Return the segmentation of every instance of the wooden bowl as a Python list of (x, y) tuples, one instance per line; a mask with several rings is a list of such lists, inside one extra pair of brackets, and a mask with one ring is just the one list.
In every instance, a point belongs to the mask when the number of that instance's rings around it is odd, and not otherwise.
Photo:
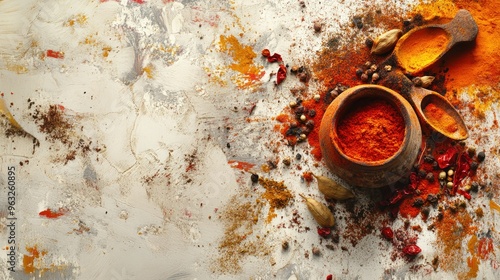
[[(373, 188), (390, 185), (409, 173), (418, 155), (422, 140), (422, 133), (417, 116), (409, 103), (397, 93), (385, 87), (376, 85), (362, 85), (348, 89), (338, 96), (328, 107), (323, 117), (320, 128), (319, 136), (321, 148), (325, 162), (332, 172), (348, 183), (354, 186)], [(341, 148), (340, 144), (342, 140), (338, 132), (339, 121), (361, 103), (371, 102), (371, 100), (384, 100), (398, 112), (404, 121), (404, 135), (400, 148), (387, 158), (369, 161), (357, 159), (347, 155)], [(368, 149), (370, 147), (360, 147)]]

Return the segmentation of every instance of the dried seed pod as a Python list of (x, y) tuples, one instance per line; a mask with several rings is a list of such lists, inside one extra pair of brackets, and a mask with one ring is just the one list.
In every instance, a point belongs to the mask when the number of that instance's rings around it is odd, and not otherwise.
[(430, 86), (431, 85), (435, 78), (434, 76), (423, 76), (422, 78), (421, 76), (422, 86), (422, 87), (426, 88)]
[(314, 199), (315, 198), (307, 197), (301, 194), (301, 197), (303, 197), (309, 210), (318, 224), (322, 227), (330, 227), (334, 226), (335, 223), (333, 214), (331, 212), (328, 208), (328, 207)]
[(384, 33), (374, 40), (374, 43), (372, 47), (371, 52), (373, 54), (383, 54), (388, 52), (392, 50), (403, 33), (402, 30), (398, 29), (394, 29)]
[(412, 79), (412, 83), (413, 82), (415, 86), (420, 87), (426, 88), (430, 86), (435, 78), (434, 76), (424, 76), (422, 77), (416, 77)]
[(412, 79), (412, 83), (415, 85), (413, 86), (420, 87), (422, 86), (422, 81), (420, 77), (416, 77)]
[(343, 200), (355, 197), (353, 193), (348, 189), (331, 179), (327, 177), (319, 175), (313, 175), (316, 179), (318, 183), (318, 189), (326, 198), (330, 199)]

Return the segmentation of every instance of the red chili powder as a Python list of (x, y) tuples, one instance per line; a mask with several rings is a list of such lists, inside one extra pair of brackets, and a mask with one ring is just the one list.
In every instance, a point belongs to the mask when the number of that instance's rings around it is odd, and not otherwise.
[(423, 110), (424, 114), (431, 124), (442, 127), (449, 133), (453, 133), (458, 130), (458, 126), (454, 118), (441, 108), (430, 102)]
[(348, 156), (354, 159), (367, 162), (380, 161), (388, 158), (398, 151), (403, 141), (405, 134), (405, 124), (403, 118), (396, 108), (387, 101), (382, 99), (365, 99), (358, 103), (353, 110), (349, 111), (339, 119), (337, 127), (338, 143), (342, 151)]
[(322, 154), (319, 141), (319, 130), (322, 119), (327, 106), (324, 102), (317, 102), (313, 99), (307, 99), (309, 100), (304, 100), (302, 104), (308, 111), (313, 110), (317, 113), (312, 119), (315, 125), (311, 131), (308, 136), (308, 142), (311, 147), (311, 153), (316, 160), (320, 161), (322, 158)]

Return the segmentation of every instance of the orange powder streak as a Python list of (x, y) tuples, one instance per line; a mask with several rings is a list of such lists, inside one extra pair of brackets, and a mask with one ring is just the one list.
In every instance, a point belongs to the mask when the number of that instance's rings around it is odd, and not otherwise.
[(247, 171), (247, 172), (251, 170), (255, 165), (255, 164), (250, 163), (246, 162), (230, 160), (228, 163), (232, 168), (236, 168), (242, 170)]
[(492, 200), (490, 200), (489, 204), (491, 209), (500, 212), (500, 205), (495, 202)]
[(221, 51), (226, 53), (231, 56), (234, 62), (230, 66), (229, 68), (242, 74), (246, 80), (246, 82), (238, 83), (238, 85), (243, 87), (251, 85), (258, 81), (262, 78), (265, 73), (262, 66), (255, 65), (253, 60), (258, 56), (253, 50), (251, 46), (244, 45), (239, 42), (236, 37), (232, 36), (227, 36), (221, 35), (219, 45)]
[(43, 256), (47, 254), (47, 252), (45, 251), (38, 251), (38, 249), (36, 245), (32, 247), (26, 247), (26, 251), (27, 250), (29, 254), (24, 255), (23, 258), (23, 262), (24, 272), (28, 274), (33, 273), (35, 270), (35, 261), (39, 260), (41, 256)]

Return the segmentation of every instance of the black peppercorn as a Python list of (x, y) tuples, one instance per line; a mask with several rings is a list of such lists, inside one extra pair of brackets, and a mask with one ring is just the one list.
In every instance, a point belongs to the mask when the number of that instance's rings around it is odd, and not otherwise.
[(476, 182), (472, 182), (471, 185), (471, 189), (469, 189), (473, 192), (477, 192), (479, 189), (479, 184)]
[(435, 178), (434, 179), (434, 174), (431, 172), (430, 172), (425, 176), (427, 177), (425, 177), (427, 181), (432, 182), (434, 182)]
[(370, 48), (372, 47), (374, 42), (371, 38), (367, 38), (365, 41), (365, 45)]
[(431, 155), (428, 155), (424, 156), (424, 161), (427, 163), (433, 163), (435, 161), (433, 157)]
[(259, 180), (259, 176), (256, 174), (252, 173), (251, 176), (251, 180), (253, 183), (257, 183)]
[(297, 155), (296, 153), (296, 158), (297, 160), (301, 160), (302, 156), (302, 155), (298, 153)]
[(470, 169), (474, 171), (477, 170), (478, 167), (478, 163), (474, 161), (472, 163), (471, 161), (470, 168)]
[(316, 111), (313, 109), (312, 109), (308, 111), (308, 115), (311, 117), (315, 117), (316, 115)]
[(424, 201), (420, 198), (416, 198), (413, 203), (413, 206), (416, 207), (422, 207), (420, 206), (424, 205)]
[(485, 158), (485, 153), (486, 152), (482, 151), (477, 154), (477, 158), (478, 162), (483, 162)]
[(421, 169), (419, 170), (418, 171), (418, 176), (421, 178), (425, 178), (427, 174), (427, 172), (425, 170)]

